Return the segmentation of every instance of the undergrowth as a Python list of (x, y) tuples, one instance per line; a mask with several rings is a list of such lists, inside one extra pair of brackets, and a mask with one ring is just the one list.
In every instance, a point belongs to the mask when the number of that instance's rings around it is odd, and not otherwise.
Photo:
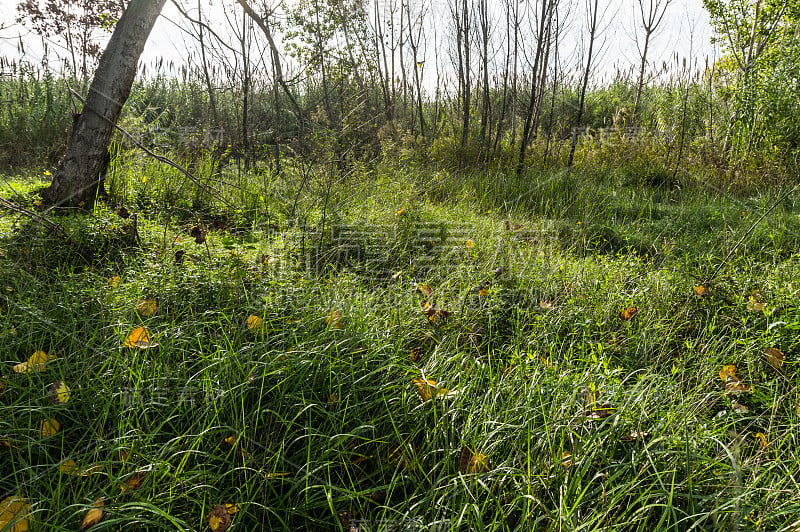
[[(223, 190), (230, 208), (168, 172), (141, 161), (121, 168), (111, 177), (114, 199), (88, 214), (45, 213), (72, 237), (68, 243), (34, 219), (6, 210), (0, 216), (0, 497), (25, 497), (34, 530), (75, 530), (94, 501), (105, 496), (105, 516), (92, 530), (205, 530), (216, 505), (231, 503), (232, 530), (550, 530), (795, 530), (798, 526), (798, 335), (798, 213), (793, 200), (782, 203), (733, 251), (742, 236), (778, 194), (731, 198), (696, 185), (674, 191), (621, 172), (466, 173), (375, 165), (343, 180), (325, 171), (295, 167), (269, 181), (255, 174)], [(5, 177), (1, 195), (38, 212), (37, 180)], [(39, 350), (55, 357), (36, 371), (14, 370)], [(59, 380), (71, 389), (67, 403), (54, 402), (48, 390)], [(42, 422), (56, 418), (61, 430), (43, 435)]]

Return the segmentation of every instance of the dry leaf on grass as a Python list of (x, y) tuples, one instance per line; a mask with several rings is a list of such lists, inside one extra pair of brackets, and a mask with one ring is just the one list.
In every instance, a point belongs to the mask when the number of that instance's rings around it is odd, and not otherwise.
[(58, 433), (61, 427), (59, 422), (56, 419), (53, 418), (42, 421), (40, 433), (42, 438), (47, 438), (53, 436)]
[(157, 347), (158, 343), (151, 341), (149, 331), (144, 327), (137, 327), (128, 335), (123, 344), (124, 347), (140, 349), (147, 349)]
[(254, 315), (250, 315), (246, 320), (245, 325), (248, 331), (255, 333), (263, 329), (265, 321), (261, 317)]
[(449, 389), (439, 387), (436, 381), (430, 379), (416, 378), (413, 381), (417, 388), (418, 393), (423, 400), (426, 401), (437, 398), (445, 398), (454, 396), (457, 392)]
[(62, 381), (58, 380), (53, 383), (49, 389), (48, 394), (52, 402), (57, 405), (62, 404), (66, 404), (70, 398), (71, 392), (68, 386)]
[(17, 364), (13, 368), (14, 372), (19, 373), (40, 372), (44, 370), (48, 362), (55, 359), (55, 355), (48, 355), (43, 351), (39, 350), (34, 352), (27, 361)]
[(458, 469), (460, 473), (467, 474), (487, 472), (489, 468), (488, 460), (486, 456), (479, 452), (473, 452), (468, 446), (463, 446), (459, 454), (458, 463)]
[(101, 497), (93, 503), (92, 508), (88, 510), (83, 519), (81, 527), (81, 531), (86, 530), (99, 523), (103, 516), (104, 497)]
[(15, 496), (10, 496), (0, 501), (0, 529), (4, 532), (24, 532), (29, 530), (31, 518), (30, 507), (25, 499)]
[(209, 528), (214, 532), (225, 532), (231, 526), (231, 518), (225, 505), (216, 505), (207, 518)]
[(158, 308), (158, 304), (156, 300), (152, 299), (138, 299), (135, 304), (135, 308), (138, 313), (143, 317), (149, 317), (155, 314)]
[(778, 349), (774, 347), (767, 347), (764, 352), (767, 358), (768, 363), (775, 369), (778, 370), (783, 367), (786, 357), (784, 353)]

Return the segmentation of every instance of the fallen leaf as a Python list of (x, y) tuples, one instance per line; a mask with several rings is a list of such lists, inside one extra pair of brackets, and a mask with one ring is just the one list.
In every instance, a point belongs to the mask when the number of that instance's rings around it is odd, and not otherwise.
[(59, 380), (53, 383), (50, 388), (48, 392), (52, 402), (55, 404), (65, 404), (69, 401), (71, 392), (68, 386), (63, 382), (63, 381)]
[(81, 527), (82, 531), (87, 529), (99, 523), (103, 516), (104, 497), (101, 497), (93, 503), (92, 508), (88, 510), (83, 519)]
[(566, 468), (567, 468), (573, 465), (573, 457), (572, 453), (567, 451), (563, 451), (561, 455), (561, 465)]
[(414, 462), (417, 452), (417, 448), (411, 441), (407, 441), (401, 445), (397, 443), (390, 445), (387, 454), (387, 458), (389, 462), (397, 465), (405, 469), (411, 468)]
[(422, 348), (418, 347), (412, 347), (409, 351), (409, 359), (413, 362), (417, 362), (420, 360), (422, 353)]
[(152, 299), (138, 299), (135, 304), (135, 308), (138, 313), (143, 317), (149, 317), (155, 314), (158, 308), (158, 304), (156, 300)]
[(468, 474), (485, 472), (489, 470), (488, 458), (480, 452), (473, 452), (468, 446), (463, 446), (459, 455), (458, 462), (458, 470), (463, 474)]
[(619, 312), (619, 318), (625, 321), (632, 319), (638, 312), (638, 309), (635, 305), (624, 309)]
[(736, 378), (737, 366), (735, 365), (723, 365), (719, 372), (720, 380), (727, 381), (730, 377)]
[(751, 311), (758, 312), (762, 311), (766, 309), (766, 303), (761, 302), (751, 297), (751, 298), (747, 303), (746, 308)]
[(24, 532), (29, 530), (31, 517), (29, 505), (25, 499), (15, 496), (10, 496), (0, 501), (0, 529), (4, 532)]
[(331, 411), (335, 410), (339, 402), (339, 397), (337, 393), (331, 393), (328, 397), (326, 402), (326, 406), (327, 410)]
[(435, 381), (429, 379), (415, 378), (413, 381), (421, 398), (426, 401), (436, 398), (443, 398), (455, 395), (456, 392), (445, 388), (440, 388)]
[(475, 248), (475, 244), (474, 240), (470, 239), (467, 239), (465, 243), (466, 248), (471, 249)]
[(223, 441), (226, 445), (231, 446), (235, 445), (236, 441), (237, 441), (238, 437), (237, 435), (232, 435), (224, 438)]
[(732, 399), (731, 404), (732, 407), (735, 412), (740, 413), (745, 413), (749, 412), (749, 408), (745, 405), (741, 404), (737, 401), (734, 399)]
[(229, 515), (234, 515), (234, 514), (239, 512), (241, 508), (242, 507), (238, 504), (230, 503), (226, 503), (225, 506), (226, 510)]
[(612, 415), (615, 411), (609, 402), (604, 402), (591, 410), (588, 416), (591, 419), (603, 419), (608, 417)]
[(157, 347), (159, 343), (151, 342), (148, 330), (144, 327), (138, 327), (133, 329), (124, 342), (122, 346), (130, 348), (147, 349)]
[(547, 310), (553, 309), (554, 307), (554, 303), (550, 300), (541, 300), (538, 304), (540, 308)]
[(702, 285), (695, 285), (693, 288), (694, 294), (699, 297), (707, 297), (709, 294), (709, 290), (706, 286)]
[(406, 209), (404, 206), (396, 211), (395, 216), (399, 216), (403, 215), (406, 211)]
[(120, 491), (123, 493), (127, 491), (134, 491), (138, 489), (141, 485), (144, 478), (144, 472), (136, 472), (120, 485)]
[(764, 433), (760, 432), (758, 432), (754, 434), (754, 436), (759, 442), (761, 449), (765, 449), (769, 448), (769, 444)]
[(121, 277), (119, 276), (114, 276), (108, 279), (108, 286), (111, 288), (115, 288), (119, 285), (121, 281)]
[(30, 358), (26, 361), (15, 365), (13, 368), (14, 372), (19, 373), (40, 372), (44, 370), (48, 361), (56, 359), (55, 355), (47, 355), (44, 351), (38, 350), (32, 354)]
[(255, 315), (250, 315), (246, 320), (246, 328), (250, 331), (255, 333), (259, 331), (263, 328), (264, 324), (264, 320), (260, 317)]
[(433, 291), (429, 285), (427, 284), (421, 284), (417, 287), (417, 291), (424, 297), (429, 297), (432, 295)]
[(765, 349), (765, 353), (768, 362), (771, 366), (777, 370), (781, 368), (784, 364), (786, 358), (784, 353), (778, 349), (774, 347), (769, 347)]
[(42, 421), (41, 428), (41, 437), (46, 438), (54, 435), (58, 433), (61, 427), (59, 422), (56, 419), (53, 418)]
[(748, 393), (752, 391), (752, 387), (735, 378), (730, 378), (726, 383), (726, 391), (730, 393)]
[(59, 464), (58, 468), (61, 473), (67, 475), (73, 475), (77, 473), (79, 468), (76, 463), (73, 459), (68, 459), (66, 460), (62, 460)]
[(343, 325), (341, 312), (334, 310), (326, 316), (325, 321), (326, 325), (332, 328), (337, 329), (341, 329)]
[(225, 532), (231, 526), (231, 519), (229, 514), (225, 505), (216, 505), (208, 517), (208, 527), (214, 532)]
[(622, 442), (631, 442), (639, 440), (643, 440), (649, 438), (650, 434), (649, 432), (633, 431), (620, 438)]

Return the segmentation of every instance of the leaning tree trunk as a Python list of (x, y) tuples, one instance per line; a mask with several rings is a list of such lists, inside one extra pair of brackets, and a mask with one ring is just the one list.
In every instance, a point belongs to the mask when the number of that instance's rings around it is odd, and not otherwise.
[(124, 104), (129, 96), (136, 73), (138, 61), (147, 39), (166, 0), (131, 0), (122, 15), (100, 60), (80, 117), (72, 134), (64, 159), (51, 184), (42, 194), (45, 203), (57, 206), (91, 206), (99, 191), (99, 177), (107, 152), (110, 139)]

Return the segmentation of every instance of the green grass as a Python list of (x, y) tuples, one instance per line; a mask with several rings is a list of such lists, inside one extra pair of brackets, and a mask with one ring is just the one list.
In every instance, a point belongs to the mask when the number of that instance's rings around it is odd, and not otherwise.
[[(189, 188), (175, 174), (132, 160), (112, 175), (116, 200), (137, 215), (139, 242), (111, 204), (88, 215), (52, 215), (78, 244), (72, 247), (22, 216), (3, 211), (0, 222), (0, 435), (11, 447), (0, 447), (0, 498), (19, 494), (32, 505), (34, 530), (76, 530), (92, 502), (105, 496), (105, 517), (93, 530), (208, 530), (207, 517), (217, 504), (240, 503), (231, 530), (337, 530), (347, 518), (364, 519), (361, 530), (795, 530), (798, 525), (798, 390), (798, 208), (789, 200), (767, 217), (725, 265), (720, 262), (778, 193), (749, 198), (717, 197), (698, 182), (675, 195), (607, 174), (454, 175), (422, 169), (364, 168), (345, 182), (320, 172), (286, 172), (282, 181), (229, 173), (223, 192), (237, 207), (230, 210)], [(37, 180), (3, 177), (1, 194), (35, 209)], [(40, 349), (57, 356), (42, 372), (17, 374), (11, 368)], [(735, 364), (750, 393), (728, 394), (718, 373), (724, 364)], [(489, 470), (464, 474), (457, 465), (464, 446), (487, 457)], [(425, 377), (456, 393), (423, 402), (412, 379)], [(158, 346), (144, 351), (122, 347), (127, 334), (144, 325)], [(452, 314), (433, 323), (422, 312), (419, 284), (430, 284), (433, 305)], [(73, 391), (67, 405), (52, 405), (46, 390), (59, 379)], [(60, 473), (58, 463), (70, 457), (83, 469), (99, 464), (84, 477)], [(775, 370), (762, 352), (773, 345), (786, 353), (786, 365)], [(134, 310), (139, 297), (158, 300), (158, 312), (146, 318)], [(722, 265), (706, 299), (695, 296), (692, 287), (707, 280)], [(41, 438), (41, 422), (50, 417), (61, 423), (58, 435)], [(122, 492), (118, 486), (137, 472), (144, 472), (141, 488)], [(187, 234), (198, 223), (209, 229), (207, 248)], [(264, 318), (264, 328), (253, 334), (244, 324), (250, 314)], [(619, 311), (634, 305), (640, 310), (632, 320), (620, 320)], [(526, 227), (513, 235), (503, 228), (505, 219)], [(767, 304), (761, 312), (747, 309), (752, 296)], [(341, 328), (325, 322), (334, 310), (342, 315)]]

